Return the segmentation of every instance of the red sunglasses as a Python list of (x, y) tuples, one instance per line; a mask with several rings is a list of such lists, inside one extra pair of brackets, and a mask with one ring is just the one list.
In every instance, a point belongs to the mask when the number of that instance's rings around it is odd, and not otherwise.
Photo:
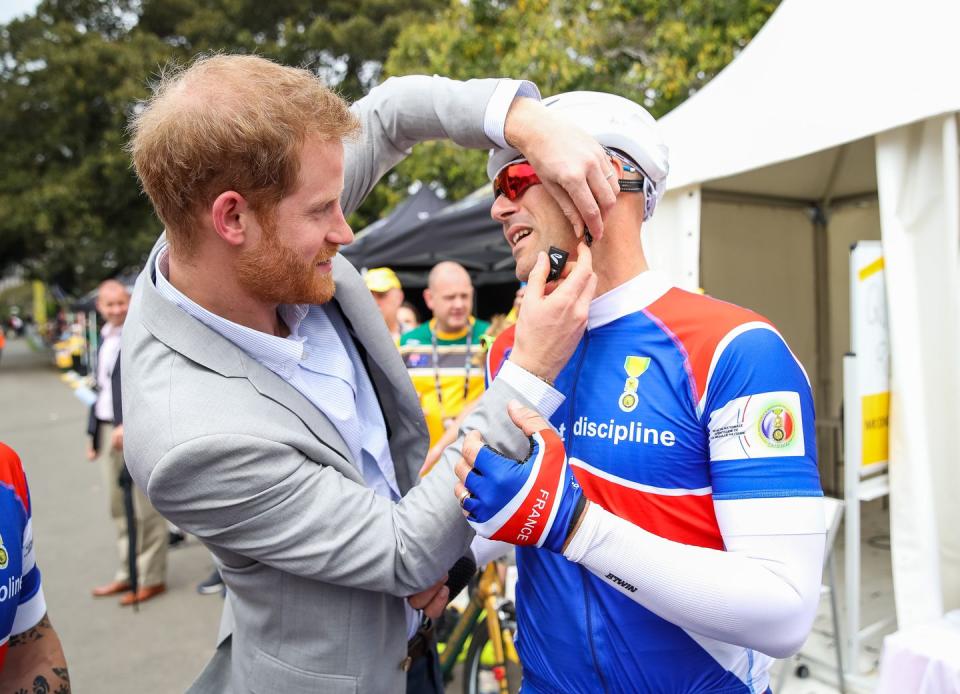
[[(497, 175), (493, 182), (494, 199), (503, 194), (511, 201), (516, 201), (533, 185), (542, 184), (541, 180), (530, 163), (525, 160), (519, 160), (504, 167)], [(643, 181), (619, 179), (621, 192), (637, 192), (643, 190)], [(630, 173), (639, 173), (645, 176), (640, 169), (632, 165), (625, 163), (621, 157), (611, 154), (611, 158), (615, 158), (619, 160), (624, 171)]]
[(510, 201), (517, 201), (530, 187), (542, 183), (531, 164), (525, 161), (519, 161), (508, 165), (499, 172), (493, 182), (493, 189), (495, 198), (502, 194), (506, 196)]

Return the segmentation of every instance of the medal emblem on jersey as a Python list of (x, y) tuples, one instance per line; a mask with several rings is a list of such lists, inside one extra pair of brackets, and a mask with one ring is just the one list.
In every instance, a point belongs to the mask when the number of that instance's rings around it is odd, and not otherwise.
[(777, 404), (765, 409), (759, 418), (758, 427), (761, 438), (768, 446), (776, 448), (786, 447), (793, 440), (794, 430), (794, 414), (785, 406)]
[(639, 383), (639, 377), (648, 369), (650, 362), (650, 357), (643, 357), (630, 355), (625, 358), (624, 368), (628, 376), (624, 385), (624, 391), (620, 396), (618, 403), (621, 410), (625, 412), (631, 412), (636, 409), (639, 401), (637, 394)]
[(8, 553), (3, 543), (2, 535), (0, 538), (0, 570), (6, 569), (8, 565), (8, 560), (9, 558)]

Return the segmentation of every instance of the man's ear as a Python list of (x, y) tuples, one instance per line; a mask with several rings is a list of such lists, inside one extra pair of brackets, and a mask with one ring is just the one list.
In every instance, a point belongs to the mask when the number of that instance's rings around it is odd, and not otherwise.
[(232, 246), (240, 246), (246, 241), (249, 233), (248, 224), (252, 211), (244, 197), (235, 191), (225, 191), (216, 198), (211, 207), (211, 217), (214, 229), (219, 237)]
[(423, 290), (423, 297), (426, 304), (428, 308), (432, 311), (433, 309), (433, 300), (431, 292), (429, 288)]

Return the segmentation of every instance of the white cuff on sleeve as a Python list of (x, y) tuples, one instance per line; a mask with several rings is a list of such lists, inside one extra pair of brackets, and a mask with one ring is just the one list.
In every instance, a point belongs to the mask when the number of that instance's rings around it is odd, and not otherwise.
[(492, 561), (499, 559), (510, 553), (514, 548), (514, 546), (504, 542), (491, 540), (478, 535), (472, 540), (470, 547), (478, 567), (484, 566)]
[(601, 512), (598, 504), (590, 503), (581, 516), (579, 527), (567, 545), (566, 549), (562, 553), (565, 558), (574, 563), (581, 563), (589, 549), (594, 546), (595, 538), (599, 528)]
[(504, 135), (505, 122), (509, 109), (516, 97), (532, 98), (540, 100), (540, 94), (536, 85), (526, 80), (501, 79), (488, 103), (484, 117), (484, 131), (487, 137), (499, 148), (505, 148), (509, 147)]
[(544, 381), (508, 359), (503, 365), (497, 375), (497, 379), (504, 379), (511, 387), (520, 392), (529, 400), (532, 405), (545, 419), (549, 419), (566, 399), (561, 393)]
[(785, 498), (763, 498), (732, 500), (714, 500), (714, 507), (719, 527), (724, 539), (741, 536), (751, 536), (825, 534), (827, 530), (823, 497), (789, 497)]

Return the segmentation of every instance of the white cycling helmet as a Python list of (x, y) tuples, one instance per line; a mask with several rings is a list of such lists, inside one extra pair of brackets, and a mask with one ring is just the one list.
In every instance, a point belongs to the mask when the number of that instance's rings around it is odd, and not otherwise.
[[(669, 170), (668, 149), (659, 132), (656, 121), (643, 107), (623, 97), (608, 93), (588, 91), (566, 92), (544, 99), (542, 105), (560, 114), (590, 134), (603, 146), (620, 151), (637, 163), (645, 176), (644, 190), (645, 198), (645, 220), (651, 216), (666, 187), (665, 181)], [(523, 156), (516, 148), (491, 149), (487, 170), (489, 178), (493, 181), (502, 168)]]

